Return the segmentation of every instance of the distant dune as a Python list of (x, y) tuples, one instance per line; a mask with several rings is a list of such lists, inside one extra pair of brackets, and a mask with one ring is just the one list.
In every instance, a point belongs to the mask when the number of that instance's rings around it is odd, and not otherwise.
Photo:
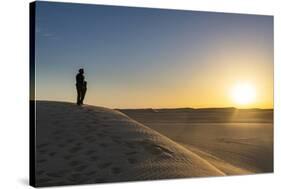
[(36, 101), (36, 186), (45, 186), (112, 182), (159, 179), (180, 178), (210, 176), (220, 176), (225, 175), (225, 173), (197, 154), (168, 138), (156, 131), (134, 120), (122, 113), (118, 111), (106, 108), (87, 105), (80, 107), (72, 103), (55, 102), (47, 101)]
[(162, 109), (153, 109), (149, 108), (147, 109), (116, 109), (128, 115), (132, 115), (133, 118), (144, 117), (151, 119), (166, 121), (176, 120), (176, 122), (195, 123), (200, 123), (204, 122), (209, 123), (223, 123), (228, 122), (263, 123), (273, 123), (273, 109), (247, 109), (225, 108), (203, 108), (199, 109), (189, 108)]
[(207, 108), (203, 109), (181, 108), (176, 109), (132, 109), (118, 110), (139, 122), (157, 131), (184, 146), (206, 160), (213, 165), (228, 175), (247, 174), (254, 173), (273, 172), (273, 109), (247, 109), (225, 108)]

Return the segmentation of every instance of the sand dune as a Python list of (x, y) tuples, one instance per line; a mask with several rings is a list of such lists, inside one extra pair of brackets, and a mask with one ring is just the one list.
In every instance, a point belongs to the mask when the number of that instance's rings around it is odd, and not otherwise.
[(162, 109), (154, 110), (150, 109), (132, 110), (120, 110), (132, 118), (155, 130), (184, 146), (206, 160), (213, 165), (228, 175), (247, 174), (254, 173), (273, 172), (273, 109), (246, 109), (242, 110), (233, 108), (216, 108), (200, 109), (182, 108), (180, 109)]
[(128, 181), (192, 177), (213, 176), (226, 175), (220, 170), (206, 160), (201, 157), (187, 148), (182, 146), (159, 133), (135, 121), (124, 114), (118, 111), (100, 107), (86, 105), (82, 107), (77, 106), (72, 103), (55, 102), (45, 101), (36, 101), (36, 178), (36, 186), (45, 186), (94, 183)]

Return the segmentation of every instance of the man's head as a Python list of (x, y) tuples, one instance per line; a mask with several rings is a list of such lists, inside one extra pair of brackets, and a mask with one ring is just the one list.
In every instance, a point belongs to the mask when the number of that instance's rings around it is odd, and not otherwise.
[(80, 74), (83, 74), (84, 73), (84, 69), (82, 68), (80, 68), (79, 71)]

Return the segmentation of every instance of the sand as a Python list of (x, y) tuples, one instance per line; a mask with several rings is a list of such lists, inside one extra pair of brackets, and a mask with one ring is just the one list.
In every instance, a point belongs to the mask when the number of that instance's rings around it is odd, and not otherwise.
[(195, 150), (191, 150), (148, 127), (136, 121), (119, 111), (106, 108), (86, 105), (80, 107), (72, 103), (44, 101), (36, 101), (36, 162), (35, 166), (36, 170), (35, 176), (36, 186), (40, 187), (47, 186), (98, 183), (129, 181), (180, 178), (212, 176), (222, 176), (226, 174), (207, 160), (198, 155)]
[(196, 109), (185, 108), (183, 109), (160, 109), (156, 110), (152, 109), (124, 110), (119, 110), (138, 121), (168, 137), (172, 140), (182, 145), (187, 149), (195, 153), (199, 156), (207, 161), (227, 175), (236, 175), (258, 173), (266, 173), (273, 172), (273, 110), (251, 109), (240, 110), (233, 108), (226, 108)]

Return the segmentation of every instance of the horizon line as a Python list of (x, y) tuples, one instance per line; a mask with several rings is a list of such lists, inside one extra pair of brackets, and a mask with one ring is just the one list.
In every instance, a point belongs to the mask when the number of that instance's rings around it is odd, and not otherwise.
[[(156, 110), (161, 110), (167, 109), (165, 110), (180, 109), (191, 109), (195, 110), (212, 109), (230, 109), (247, 110), (255, 109), (264, 110), (274, 110), (274, 107), (270, 108), (261, 108), (257, 107), (249, 108), (242, 108), (230, 106), (220, 107), (201, 107), (203, 108), (197, 107), (187, 107), (189, 106), (183, 107), (165, 107), (159, 108), (161, 107), (155, 108), (150, 107), (136, 108), (129, 108), (127, 107), (125, 108), (109, 107), (96, 104), (85, 104), (83, 105), (97, 106), (104, 107), (117, 110), (145, 110), (149, 109)], [(30, 99), (30, 101), (35, 101), (55, 102), (70, 103), (77, 104), (73, 101), (69, 101), (51, 100), (38, 100)]]

